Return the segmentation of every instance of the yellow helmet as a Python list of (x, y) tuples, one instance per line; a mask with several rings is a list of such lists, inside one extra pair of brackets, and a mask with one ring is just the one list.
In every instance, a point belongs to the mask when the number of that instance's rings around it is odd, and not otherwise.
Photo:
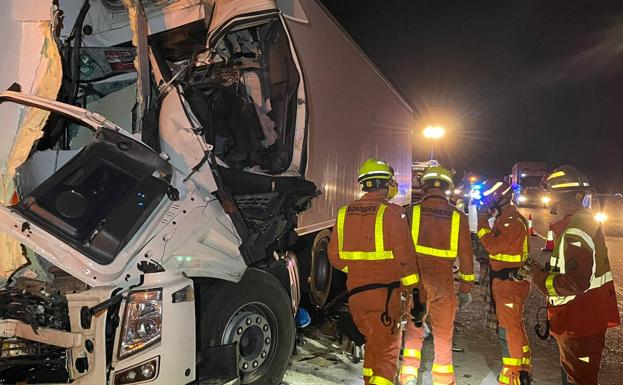
[(364, 190), (367, 188), (372, 188), (385, 187), (389, 180), (394, 177), (394, 169), (386, 162), (381, 160), (370, 158), (363, 163), (359, 169), (358, 182), (363, 184)]
[[(449, 189), (454, 189), (453, 177), (452, 173), (448, 170), (442, 167), (436, 166), (426, 169), (421, 179), (422, 183), (426, 183), (428, 181), (438, 181), (447, 183)], [(432, 187), (441, 188), (441, 184), (435, 182)]]

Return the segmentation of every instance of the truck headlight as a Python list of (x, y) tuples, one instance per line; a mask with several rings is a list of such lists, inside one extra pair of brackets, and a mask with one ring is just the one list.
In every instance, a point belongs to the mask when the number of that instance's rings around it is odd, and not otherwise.
[(542, 202), (542, 203), (547, 204), (545, 205), (549, 204), (550, 200), (550, 198), (546, 196), (545, 196), (541, 198)]
[(118, 354), (120, 359), (124, 358), (145, 348), (159, 341), (161, 337), (162, 323), (162, 288), (131, 292), (127, 297)]
[(602, 212), (601, 212), (599, 213), (598, 213), (594, 216), (595, 220), (602, 223), (606, 221), (608, 218), (606, 214)]
[(519, 196), (518, 199), (519, 202), (524, 202), (528, 199), (524, 196)]

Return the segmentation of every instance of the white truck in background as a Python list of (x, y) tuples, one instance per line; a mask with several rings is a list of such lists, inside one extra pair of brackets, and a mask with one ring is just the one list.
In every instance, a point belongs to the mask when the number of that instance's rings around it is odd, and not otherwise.
[(371, 155), (386, 160), (395, 168), (399, 187), (398, 204), (410, 203), (412, 111), (316, 0), (48, 0), (11, 0), (0, 16), (5, 48), (0, 79), (10, 89), (0, 94), (2, 182), (0, 236), (0, 383), (57, 384), (201, 384), (206, 383), (279, 384), (294, 346), (295, 330), (293, 318), (303, 289), (314, 306), (323, 307), (331, 291), (333, 273), (325, 252), (338, 207), (360, 196), (356, 180), (358, 165)]
[(521, 161), (512, 166), (512, 171), (510, 175), (510, 183), (514, 192), (514, 201), (517, 206), (524, 206), (539, 207), (537, 206), (547, 207), (550, 202), (550, 198), (547, 194), (546, 190), (541, 185), (542, 178), (547, 174), (547, 167), (545, 162)]

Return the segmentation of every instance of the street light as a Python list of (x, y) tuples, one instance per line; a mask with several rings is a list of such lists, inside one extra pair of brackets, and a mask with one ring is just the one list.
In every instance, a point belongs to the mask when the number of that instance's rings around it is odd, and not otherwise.
[(427, 126), (423, 131), (424, 138), (431, 139), (431, 148), (430, 159), (433, 160), (434, 156), (434, 145), (435, 141), (441, 138), (445, 135), (445, 130), (443, 127), (439, 126)]

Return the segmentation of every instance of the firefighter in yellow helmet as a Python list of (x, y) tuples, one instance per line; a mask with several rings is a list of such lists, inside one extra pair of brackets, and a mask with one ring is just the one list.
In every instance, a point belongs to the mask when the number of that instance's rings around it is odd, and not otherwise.
[[(407, 215), (411, 228), (411, 236), (416, 252), (417, 263), (420, 270), (421, 284), (420, 293), (421, 301), (425, 301), (433, 332), (435, 356), (432, 368), (433, 384), (455, 384), (452, 356), (452, 342), (455, 316), (458, 304), (460, 308), (471, 301), (471, 292), (474, 279), (473, 252), (468, 221), (466, 215), (449, 203), (445, 192), (454, 188), (452, 173), (441, 167), (430, 167), (421, 178), (425, 195), (422, 200), (407, 209)], [(405, 343), (400, 377), (402, 385), (416, 385), (424, 336), (422, 328), (418, 328), (412, 323), (408, 321), (405, 334)], [(459, 288), (458, 301), (454, 287), (453, 263), (459, 258)]]
[(397, 363), (400, 349), (401, 335), (400, 327), (403, 310), (401, 299), (401, 289), (411, 290), (419, 281), (413, 245), (409, 235), (409, 230), (404, 211), (401, 207), (388, 202), (388, 194), (395, 189), (394, 171), (385, 161), (374, 159), (369, 159), (360, 167), (358, 180), (366, 194), (363, 197), (350, 203), (339, 210), (328, 248), (329, 258), (334, 267), (347, 273), (347, 287), (349, 291), (349, 307), (354, 323), (366, 340), (363, 374), (365, 384), (393, 385), (397, 370)]

